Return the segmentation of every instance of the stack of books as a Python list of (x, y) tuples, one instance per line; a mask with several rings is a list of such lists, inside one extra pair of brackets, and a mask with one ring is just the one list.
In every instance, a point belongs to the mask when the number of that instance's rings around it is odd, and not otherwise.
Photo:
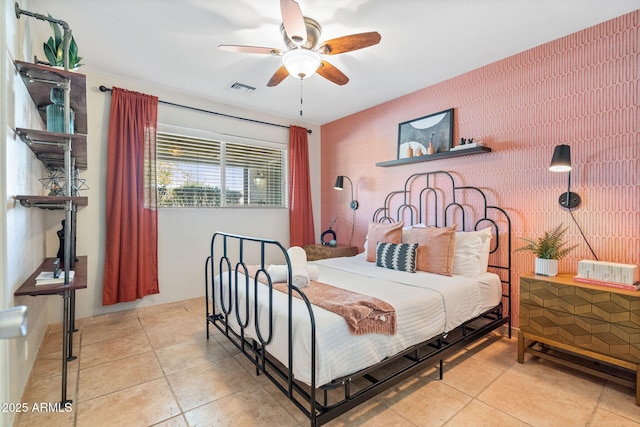
[(582, 260), (578, 262), (578, 275), (574, 277), (574, 281), (637, 291), (640, 289), (640, 278), (638, 266), (634, 265), (609, 262), (588, 260)]
[(452, 147), (451, 147), (450, 151), (453, 151), (467, 149), (478, 147), (482, 147), (483, 145), (481, 141), (469, 143)]
[[(42, 271), (36, 278), (36, 286), (43, 285), (59, 284), (63, 284), (65, 278), (64, 271), (60, 271), (59, 277), (55, 277), (54, 272), (46, 271)], [(72, 281), (74, 276), (74, 271), (70, 269), (69, 274), (69, 281)]]
[(573, 281), (579, 282), (598, 285), (612, 287), (616, 288), (636, 291), (640, 290), (640, 282), (636, 282), (632, 284), (628, 284), (617, 282), (613, 282), (591, 278), (587, 278), (579, 276), (574, 276)]

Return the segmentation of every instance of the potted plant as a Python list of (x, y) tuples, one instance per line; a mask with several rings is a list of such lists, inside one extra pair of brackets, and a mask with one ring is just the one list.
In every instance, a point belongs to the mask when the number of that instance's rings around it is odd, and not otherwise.
[[(63, 54), (64, 46), (64, 40), (63, 33), (58, 25), (51, 22), (50, 24), (53, 34), (43, 46), (45, 55), (51, 66), (64, 66), (64, 58)], [(69, 47), (69, 60), (68, 65), (69, 69), (75, 69), (82, 65), (80, 62), (82, 58), (78, 56), (78, 47), (73, 36), (72, 35)]]
[(545, 232), (543, 236), (536, 239), (520, 238), (528, 244), (516, 250), (519, 251), (528, 251), (536, 254), (535, 269), (535, 273), (540, 275), (555, 276), (558, 274), (558, 260), (563, 258), (578, 245), (567, 247), (567, 243), (565, 239), (565, 234), (568, 228), (562, 228), (562, 223), (551, 230)]

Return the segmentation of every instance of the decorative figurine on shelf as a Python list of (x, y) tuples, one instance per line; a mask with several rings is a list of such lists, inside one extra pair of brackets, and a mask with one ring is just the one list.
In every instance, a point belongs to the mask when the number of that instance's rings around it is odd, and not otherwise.
[(65, 220), (62, 220), (62, 229), (61, 229), (57, 231), (57, 235), (59, 239), (59, 248), (56, 257), (60, 260), (59, 264), (65, 265), (64, 264), (65, 260), (64, 257), (65, 235)]
[[(58, 132), (62, 133), (65, 132), (64, 104), (65, 100), (65, 93), (63, 88), (57, 87), (53, 87), (50, 91), (50, 99), (52, 103), (46, 107), (47, 131), (54, 132)], [(74, 134), (74, 113), (70, 108), (69, 113), (69, 133)]]
[(51, 191), (47, 194), (50, 196), (65, 196), (64, 192), (65, 172), (61, 169), (57, 169), (51, 168), (47, 170), (48, 174), (48, 178), (43, 178), (39, 180), (43, 185), (45, 189), (49, 189)]
[(71, 182), (71, 196), (79, 196), (81, 190), (87, 190), (90, 188), (86, 184), (86, 179), (79, 178), (79, 169), (76, 167), (74, 170)]
[[(50, 196), (63, 196), (68, 195), (65, 188), (66, 174), (64, 169), (48, 168), (48, 177), (40, 179), (40, 181), (43, 185), (45, 189), (49, 189), (51, 191), (47, 194)], [(71, 196), (79, 196), (81, 190), (86, 190), (90, 188), (86, 184), (86, 180), (79, 177), (79, 170), (76, 166), (73, 171), (71, 182)]]
[[(324, 231), (321, 235), (321, 244), (324, 246), (328, 246), (333, 247), (337, 246), (336, 237), (336, 233), (332, 229), (332, 227), (335, 223), (337, 219), (337, 216), (334, 216), (330, 225), (328, 229)], [(333, 237), (329, 240), (327, 242), (325, 239), (328, 235), (329, 236)]]
[(460, 141), (460, 145), (464, 145), (466, 144), (466, 140), (465, 138), (461, 138)]
[[(65, 236), (65, 226), (66, 220), (61, 221), (62, 228), (56, 232), (59, 240), (59, 248), (56, 257), (60, 260), (59, 264), (61, 267), (65, 265), (66, 260), (64, 256)], [(75, 236), (72, 236), (72, 243), (71, 248), (72, 252), (70, 258), (74, 261), (70, 263), (69, 268), (73, 268), (74, 264), (78, 260), (75, 256)]]
[(435, 153), (435, 149), (433, 145), (433, 138), (435, 134), (433, 133), (432, 132), (429, 144), (427, 151), (427, 154), (430, 155), (434, 154)]
[(414, 151), (410, 144), (408, 144), (407, 153), (407, 157), (409, 158), (413, 157), (414, 153)]

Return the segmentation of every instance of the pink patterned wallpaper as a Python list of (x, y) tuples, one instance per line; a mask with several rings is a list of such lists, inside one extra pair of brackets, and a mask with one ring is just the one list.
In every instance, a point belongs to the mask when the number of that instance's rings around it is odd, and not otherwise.
[[(460, 184), (480, 187), (497, 196), (494, 203), (508, 210), (513, 223), (513, 248), (522, 246), (521, 237), (535, 237), (560, 223), (569, 227), (568, 236), (570, 243), (579, 245), (560, 265), (560, 272), (576, 273), (578, 259), (594, 259), (568, 212), (559, 206), (558, 197), (567, 187), (567, 174), (547, 171), (554, 147), (559, 144), (570, 144), (572, 155), (572, 189), (582, 197), (582, 204), (573, 212), (600, 260), (640, 265), (640, 114), (639, 91), (640, 37), (639, 10), (480, 68), (441, 83), (327, 124), (321, 127), (322, 185), (322, 209), (321, 228), (326, 230), (334, 214), (339, 217), (334, 227), (340, 243), (349, 244), (353, 212), (348, 207), (350, 194), (348, 187), (342, 193), (332, 190), (336, 175), (348, 175), (354, 183), (355, 198), (361, 203), (356, 215), (353, 244), (362, 247), (368, 223), (388, 192), (401, 188), (407, 176), (417, 172), (444, 170), (452, 172)], [(376, 167), (374, 163), (396, 159), (398, 123), (441, 111), (454, 107), (454, 142), (463, 137), (482, 141), (494, 151), (488, 154), (460, 157), (386, 168)], [(533, 271), (534, 255), (523, 252), (513, 252), (514, 321), (518, 323), (518, 275)]]

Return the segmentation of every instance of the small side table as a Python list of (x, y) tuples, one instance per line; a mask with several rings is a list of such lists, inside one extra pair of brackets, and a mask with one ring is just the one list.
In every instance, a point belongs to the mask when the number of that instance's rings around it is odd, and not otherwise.
[(329, 258), (353, 256), (357, 255), (358, 249), (356, 246), (340, 245), (333, 247), (327, 245), (317, 244), (313, 244), (311, 245), (305, 245), (304, 249), (306, 253), (308, 261), (312, 261)]

